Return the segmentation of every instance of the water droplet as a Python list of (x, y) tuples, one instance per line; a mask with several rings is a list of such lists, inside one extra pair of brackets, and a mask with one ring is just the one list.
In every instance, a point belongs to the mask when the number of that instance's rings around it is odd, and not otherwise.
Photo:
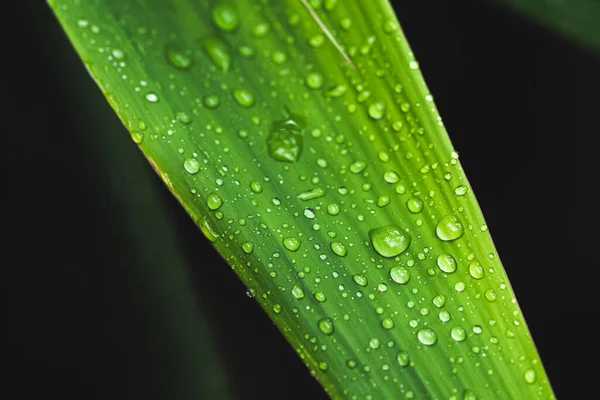
[(401, 284), (405, 284), (409, 281), (410, 277), (411, 276), (410, 271), (403, 267), (399, 266), (395, 266), (390, 269), (390, 276), (394, 282)]
[(369, 232), (370, 239), (374, 249), (379, 254), (384, 257), (389, 258), (397, 256), (404, 252), (409, 247), (411, 240), (411, 236), (407, 233), (403, 232), (398, 226), (391, 225), (371, 229)]
[(382, 118), (385, 112), (385, 107), (384, 103), (380, 102), (373, 102), (368, 108), (368, 113), (371, 118), (375, 120), (378, 120)]
[(352, 173), (357, 174), (361, 172), (367, 167), (367, 163), (364, 161), (359, 161), (361, 160), (357, 161), (356, 161), (350, 164), (349, 169)]
[(299, 286), (298, 285), (294, 285), (292, 288), (292, 293), (295, 298), (300, 299), (304, 298), (305, 296), (304, 290)]
[(248, 241), (242, 243), (242, 248), (244, 252), (248, 254), (252, 253), (254, 249), (254, 245), (252, 242)]
[(462, 224), (458, 218), (452, 214), (448, 214), (439, 221), (436, 228), (436, 234), (440, 240), (445, 241), (452, 241), (462, 237), (464, 233), (464, 229)]
[(304, 119), (298, 116), (289, 113), (284, 120), (276, 121), (272, 124), (269, 136), (267, 140), (268, 150), (268, 155), (276, 161), (292, 163), (298, 161), (303, 149), (303, 134), (305, 126)]
[(461, 196), (462, 196), (467, 193), (468, 189), (466, 186), (462, 185), (458, 186), (457, 186), (454, 191), (456, 195)]
[(303, 213), (306, 218), (310, 219), (314, 219), (316, 216), (316, 215), (313, 209), (309, 208), (306, 208)]
[(451, 335), (452, 339), (458, 342), (464, 341), (466, 338), (466, 332), (463, 328), (456, 326), (457, 327), (453, 327), (451, 331)]
[(188, 158), (184, 160), (184, 168), (188, 173), (193, 175), (194, 174), (198, 173), (200, 169), (200, 165), (199, 161), (193, 158)]
[(183, 124), (186, 125), (190, 124), (192, 121), (192, 117), (191, 119), (190, 115), (185, 112), (178, 112), (176, 115), (177, 120)]
[(357, 364), (355, 360), (350, 359), (350, 360), (347, 361), (346, 364), (348, 368), (352, 369), (356, 368)]
[(337, 241), (333, 241), (330, 246), (331, 246), (332, 251), (337, 255), (341, 257), (345, 257), (347, 254), (347, 249), (345, 245), (341, 242)]
[(423, 208), (424, 203), (419, 198), (413, 197), (409, 199), (408, 200), (406, 204), (409, 211), (414, 214), (417, 214), (421, 212)]
[(477, 397), (474, 392), (470, 391), (469, 389), (465, 389), (463, 396), (463, 400), (478, 400)]
[(445, 311), (440, 311), (439, 315), (439, 319), (443, 322), (447, 322), (450, 321), (451, 317), (450, 313), (449, 312), (444, 310)]
[(437, 264), (440, 270), (446, 273), (452, 273), (456, 271), (457, 267), (457, 263), (453, 256), (447, 253), (442, 253), (444, 254), (439, 255), (437, 259)]
[(397, 360), (399, 364), (401, 367), (405, 367), (409, 365), (410, 361), (410, 359), (409, 354), (405, 351), (400, 351), (397, 356)]
[(318, 364), (320, 370), (325, 371), (329, 370), (328, 369), (328, 365), (327, 363), (323, 361)]
[(297, 196), (300, 200), (304, 200), (305, 201), (322, 197), (326, 195), (326, 191), (324, 189), (320, 188), (316, 188), (302, 192)]
[(353, 275), (353, 277), (352, 277), (355, 283), (362, 287), (366, 287), (368, 285), (368, 281), (366, 277), (365, 276), (361, 274), (356, 274), (358, 275)]
[(313, 294), (315, 298), (318, 302), (325, 302), (327, 299), (326, 295), (322, 292), (317, 292)]
[(324, 318), (326, 319), (323, 319), (318, 322), (318, 326), (321, 331), (327, 335), (329, 335), (333, 334), (334, 330), (334, 325), (332, 320), (328, 318)]
[(261, 184), (257, 181), (252, 181), (250, 184), (251, 190), (255, 193), (260, 194), (258, 193), (262, 193), (263, 189)]
[(400, 176), (394, 171), (386, 171), (383, 176), (385, 182), (386, 182), (391, 184), (396, 183), (400, 180)]
[(536, 374), (534, 370), (533, 369), (529, 369), (525, 371), (524, 376), (525, 381), (529, 384), (531, 384), (535, 383), (536, 379)]
[(210, 210), (216, 210), (222, 206), (223, 202), (220, 196), (213, 192), (208, 195), (207, 200), (207, 205)]
[(469, 273), (474, 279), (478, 279), (478, 280), (483, 278), (485, 274), (483, 267), (481, 266), (479, 262), (475, 261), (469, 264)]
[(144, 136), (142, 133), (134, 131), (131, 132), (131, 137), (134, 143), (138, 144), (138, 145), (142, 143), (144, 138)]
[(261, 22), (263, 23), (259, 23), (253, 27), (252, 32), (253, 36), (257, 38), (261, 38), (264, 37), (268, 35), (270, 31), (270, 27), (268, 23)]
[(323, 77), (320, 73), (314, 72), (312, 72), (307, 75), (306, 79), (306, 83), (309, 88), (316, 90), (316, 89), (320, 89), (323, 85)]
[(212, 12), (213, 21), (218, 27), (224, 31), (228, 32), (234, 30), (238, 26), (239, 22), (239, 18), (237, 13), (233, 6), (227, 2), (219, 2), (213, 7)]
[(419, 330), (417, 334), (418, 341), (425, 345), (430, 346), (434, 345), (437, 341), (437, 334), (433, 330), (428, 328), (424, 328), (424, 329)]
[(444, 306), (446, 301), (446, 296), (442, 294), (437, 294), (432, 300), (433, 304), (437, 307), (440, 308)]
[(188, 70), (192, 67), (193, 63), (190, 49), (184, 49), (181, 45), (174, 43), (166, 43), (164, 50), (165, 58), (169, 64), (177, 69), (183, 71)]
[(294, 237), (287, 237), (283, 239), (283, 243), (286, 249), (293, 252), (297, 251), (299, 248), (301, 243), (300, 240)]
[(158, 96), (154, 93), (152, 92), (150, 92), (146, 94), (145, 99), (149, 102), (153, 103), (157, 103), (159, 100)]
[(393, 18), (389, 18), (384, 21), (383, 26), (384, 33), (391, 34), (395, 32), (399, 29), (399, 25), (397, 21)]
[(234, 90), (233, 94), (234, 98), (239, 105), (246, 108), (251, 107), (254, 103), (254, 98), (252, 94), (252, 93), (247, 90), (242, 88), (239, 88)]
[(490, 302), (494, 302), (497, 300), (497, 296), (494, 290), (490, 288), (484, 292), (484, 297)]
[(213, 62), (221, 71), (226, 72), (228, 71), (231, 64), (231, 55), (230, 50), (226, 43), (222, 39), (215, 37), (208, 37), (203, 41), (204, 48), (210, 57)]
[(275, 304), (272, 309), (275, 314), (277, 314), (281, 313), (282, 309), (282, 306), (279, 304)]
[(395, 325), (392, 319), (390, 318), (386, 318), (382, 320), (381, 324), (384, 329), (389, 329), (387, 330), (394, 328)]
[(329, 214), (334, 216), (339, 214), (340, 212), (340, 207), (339, 205), (335, 203), (332, 203), (327, 206), (327, 211)]
[(377, 206), (380, 207), (384, 207), (389, 204), (391, 200), (389, 196), (380, 196), (377, 200)]
[(214, 242), (218, 239), (219, 235), (215, 228), (212, 225), (206, 217), (202, 216), (200, 216), (199, 220), (198, 218), (197, 224), (200, 228), (202, 232), (209, 241)]
[(208, 109), (213, 109), (219, 106), (220, 102), (220, 100), (217, 96), (213, 95), (209, 95), (204, 98), (204, 103)]

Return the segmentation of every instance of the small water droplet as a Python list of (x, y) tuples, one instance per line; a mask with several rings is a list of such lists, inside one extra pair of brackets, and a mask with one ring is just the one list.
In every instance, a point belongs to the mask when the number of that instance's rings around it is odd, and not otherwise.
[(219, 106), (220, 102), (220, 99), (215, 95), (209, 95), (204, 98), (204, 103), (208, 109), (213, 109)]
[(307, 75), (306, 79), (306, 83), (309, 88), (316, 90), (316, 89), (320, 89), (323, 85), (323, 81), (324, 81), (323, 77), (320, 73), (314, 72), (312, 72)]
[(484, 292), (484, 297), (490, 302), (494, 302), (497, 300), (497, 296), (494, 290), (490, 288)]
[(293, 252), (297, 251), (299, 248), (301, 243), (300, 240), (294, 237), (287, 237), (283, 239), (283, 243), (286, 249)]
[(301, 299), (305, 297), (305, 293), (303, 289), (299, 286), (298, 285), (294, 285), (291, 290), (293, 295), (296, 299)]
[(384, 115), (385, 111), (385, 107), (384, 103), (380, 102), (375, 102), (368, 106), (368, 114), (372, 119), (377, 120), (381, 119)]
[(405, 284), (409, 281), (410, 277), (411, 276), (410, 271), (403, 267), (399, 266), (395, 266), (390, 269), (390, 276), (394, 282), (401, 284)]
[(217, 194), (213, 192), (208, 195), (207, 200), (207, 205), (209, 209), (214, 211), (221, 207), (223, 203), (221, 197)]
[(385, 171), (383, 177), (385, 182), (390, 183), (390, 184), (397, 183), (400, 179), (400, 177), (397, 172), (393, 171)]
[(409, 354), (405, 351), (400, 351), (397, 356), (397, 360), (399, 364), (401, 367), (405, 367), (409, 365), (410, 361), (410, 359)]
[(536, 379), (536, 374), (534, 370), (533, 369), (529, 369), (525, 371), (524, 376), (525, 381), (529, 384), (531, 384), (535, 383)]
[(366, 287), (368, 285), (368, 281), (366, 277), (364, 275), (360, 274), (357, 274), (352, 277), (355, 283), (362, 287)]
[(425, 345), (430, 346), (434, 345), (437, 341), (437, 334), (433, 330), (428, 328), (424, 328), (424, 329), (419, 330), (417, 334), (418, 341)]
[(270, 31), (270, 27), (268, 23), (266, 23), (262, 22), (257, 24), (253, 27), (252, 32), (253, 36), (257, 38), (261, 38), (266, 36), (268, 35)]
[(268, 148), (268, 155), (276, 161), (292, 163), (298, 161), (303, 149), (303, 135), (305, 124), (303, 117), (288, 113), (285, 119), (273, 122), (267, 142)]
[(379, 254), (384, 257), (389, 258), (397, 256), (404, 252), (409, 247), (411, 240), (411, 236), (407, 233), (403, 232), (398, 226), (391, 225), (371, 229), (369, 232), (370, 239), (374, 249)]
[(322, 292), (317, 292), (313, 294), (315, 298), (318, 302), (325, 302), (327, 299), (326, 295)]
[(347, 249), (345, 245), (341, 242), (337, 241), (333, 241), (330, 246), (333, 252), (337, 255), (341, 257), (345, 257), (347, 254)]
[(216, 230), (207, 218), (201, 215), (197, 222), (197, 224), (200, 228), (202, 232), (209, 241), (214, 242), (218, 239), (219, 235)]
[(433, 304), (437, 307), (440, 308), (444, 306), (446, 301), (446, 296), (442, 294), (437, 294), (432, 300)]
[(350, 164), (349, 169), (352, 173), (357, 174), (361, 172), (367, 167), (367, 163), (364, 161), (359, 161), (361, 160), (357, 161), (356, 161)]
[(314, 199), (322, 197), (326, 195), (326, 191), (323, 189), (318, 187), (300, 193), (297, 197), (301, 200), (305, 201)]
[(420, 213), (422, 210), (424, 205), (423, 201), (416, 197), (411, 197), (413, 198), (408, 199), (406, 204), (408, 209), (411, 213), (416, 214)]
[(389, 329), (387, 330), (394, 328), (395, 325), (392, 319), (390, 318), (386, 318), (382, 320), (381, 324), (384, 329)]
[(440, 240), (445, 241), (452, 241), (458, 239), (463, 236), (464, 232), (463, 226), (458, 217), (452, 214), (448, 214), (440, 220), (436, 227), (436, 234)]
[(234, 98), (239, 105), (246, 108), (251, 107), (254, 103), (254, 98), (251, 92), (247, 90), (242, 88), (238, 88), (233, 91), (233, 94)]
[(145, 99), (149, 102), (153, 103), (157, 103), (159, 100), (158, 96), (155, 93), (151, 92), (150, 92), (145, 95)]
[(252, 253), (254, 249), (254, 245), (252, 242), (248, 241), (242, 243), (242, 248), (244, 252), (248, 254)]
[(318, 326), (321, 331), (327, 335), (329, 335), (333, 334), (334, 330), (334, 325), (332, 320), (328, 318), (324, 318), (326, 319), (323, 319), (318, 322)]
[(181, 45), (174, 43), (167, 43), (164, 48), (164, 52), (166, 60), (169, 64), (177, 69), (183, 71), (188, 70), (192, 67), (193, 63), (190, 49), (184, 49)]
[(461, 196), (462, 196), (467, 193), (468, 189), (466, 186), (462, 185), (458, 186), (457, 186), (454, 191), (456, 195)]
[(260, 194), (258, 193), (262, 193), (263, 189), (261, 184), (257, 181), (252, 181), (250, 184), (251, 190), (255, 193)]
[(339, 205), (335, 203), (332, 203), (327, 206), (327, 211), (330, 215), (334, 216), (339, 214), (341, 210)]
[(439, 255), (437, 259), (437, 264), (440, 270), (446, 273), (452, 273), (456, 271), (457, 267), (457, 263), (454, 257), (451, 255), (447, 253), (442, 253), (444, 254)]
[(231, 64), (231, 55), (230, 50), (226, 43), (222, 39), (215, 37), (207, 37), (203, 42), (204, 48), (210, 57), (213, 62), (221, 71), (226, 72), (228, 71)]
[(466, 332), (463, 328), (456, 326), (457, 327), (453, 327), (451, 331), (451, 335), (452, 339), (458, 342), (464, 341), (466, 338)]
[(485, 274), (483, 267), (481, 266), (479, 262), (475, 261), (469, 264), (469, 273), (474, 279), (478, 279), (478, 280), (483, 278)]
[(193, 175), (194, 174), (198, 173), (200, 169), (200, 165), (199, 161), (193, 158), (188, 158), (184, 160), (184, 168), (188, 173)]
[(224, 31), (229, 32), (233, 30), (238, 26), (239, 22), (239, 17), (233, 5), (227, 2), (219, 2), (213, 7), (212, 12), (213, 21), (218, 27)]

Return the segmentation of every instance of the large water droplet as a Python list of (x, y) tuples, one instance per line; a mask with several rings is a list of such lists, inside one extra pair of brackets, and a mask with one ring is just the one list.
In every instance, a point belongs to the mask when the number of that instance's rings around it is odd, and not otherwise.
[(223, 72), (227, 72), (231, 64), (231, 57), (230, 50), (226, 43), (221, 39), (217, 37), (207, 37), (203, 42), (204, 48), (208, 54), (215, 65)]
[(207, 206), (208, 206), (210, 210), (216, 210), (222, 206), (223, 202), (221, 198), (218, 194), (217, 194), (213, 192), (208, 195), (207, 200)]
[(452, 214), (448, 214), (439, 221), (436, 228), (436, 236), (443, 241), (452, 241), (462, 237), (464, 233), (464, 229), (462, 224), (458, 218)]
[(410, 212), (414, 214), (417, 214), (421, 212), (423, 208), (423, 202), (418, 198), (414, 197), (407, 200), (407, 207)]
[(321, 331), (327, 335), (331, 335), (334, 331), (334, 327), (332, 319), (326, 318), (324, 319), (323, 319), (318, 322), (318, 326)]
[(302, 153), (303, 147), (303, 134), (305, 127), (305, 123), (302, 117), (287, 112), (285, 120), (276, 121), (272, 124), (270, 133), (267, 139), (268, 153), (270, 157), (277, 161), (284, 162), (288, 162), (292, 163), (297, 161)]
[(382, 118), (385, 112), (385, 107), (384, 103), (380, 102), (376, 102), (371, 104), (368, 108), (368, 112), (369, 116), (373, 119), (378, 120)]
[(182, 70), (188, 70), (192, 67), (193, 63), (190, 50), (184, 48), (180, 45), (175, 43), (167, 43), (164, 49), (165, 57), (169, 64), (177, 69)]
[(442, 254), (437, 257), (437, 264), (441, 271), (442, 271), (446, 273), (453, 273), (457, 268), (457, 263), (453, 256), (449, 254), (445, 253)]
[(287, 237), (283, 239), (283, 243), (286, 249), (293, 252), (297, 251), (299, 248), (301, 243), (300, 240), (294, 237)]
[(451, 331), (451, 335), (452, 339), (458, 342), (464, 341), (466, 338), (466, 332), (463, 328), (456, 326), (457, 327), (453, 327)]
[(370, 230), (369, 234), (373, 247), (381, 256), (389, 258), (397, 256), (404, 252), (409, 247), (411, 240), (411, 236), (407, 233), (403, 232), (399, 227), (392, 225), (375, 228)]
[(345, 257), (347, 254), (347, 249), (345, 245), (341, 242), (337, 241), (333, 241), (330, 246), (331, 246), (332, 251), (337, 255), (341, 257)]
[(254, 248), (254, 244), (252, 242), (248, 241), (242, 243), (242, 248), (244, 252), (248, 254), (252, 253)]
[(200, 165), (199, 161), (194, 158), (188, 158), (184, 160), (184, 168), (188, 173), (193, 175), (194, 174), (198, 173), (200, 169)]
[(419, 330), (417, 334), (418, 341), (425, 345), (430, 346), (434, 345), (437, 341), (437, 334), (433, 330), (428, 328), (424, 328), (424, 329)]
[(239, 18), (237, 13), (233, 6), (229, 3), (224, 1), (218, 3), (213, 7), (212, 11), (212, 15), (214, 23), (221, 29), (228, 32), (234, 30), (238, 26), (239, 22)]
[(295, 298), (300, 299), (304, 298), (305, 296), (304, 290), (299, 286), (298, 285), (294, 285), (292, 288), (292, 293)]
[(401, 284), (406, 284), (409, 280), (411, 275), (409, 271), (405, 268), (400, 266), (395, 266), (390, 269), (390, 276), (394, 282)]
[(480, 263), (476, 261), (474, 261), (469, 264), (469, 273), (474, 279), (478, 279), (478, 280), (483, 278), (485, 274), (484, 270)]

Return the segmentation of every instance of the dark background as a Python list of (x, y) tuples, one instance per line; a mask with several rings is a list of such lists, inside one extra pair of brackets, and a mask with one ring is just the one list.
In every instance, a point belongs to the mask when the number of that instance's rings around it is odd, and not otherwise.
[[(186, 365), (186, 341), (173, 353), (169, 318), (180, 313), (169, 306), (176, 288), (191, 287), (204, 316), (213, 329), (213, 351), (220, 354), (230, 378), (230, 392), (239, 399), (327, 398), (255, 301), (248, 298), (243, 287), (147, 165), (81, 65), (46, 3), (39, 1), (21, 1), (4, 8), (1, 61), (2, 111), (0, 146), (2, 164), (1, 261), (4, 271), (5, 339), (1, 358), (8, 368), (1, 387), (13, 399), (26, 399), (41, 395), (71, 399), (140, 398), (148, 399), (190, 399), (198, 394), (180, 393), (185, 383), (178, 371)], [(482, 208), (500, 254), (558, 397), (564, 399), (584, 398), (596, 388), (597, 331), (594, 322), (598, 314), (599, 227), (598, 152), (600, 125), (600, 64), (597, 54), (521, 17), (483, 1), (396, 1), (397, 12)], [(189, 276), (171, 285), (172, 292), (153, 290), (155, 283), (144, 281), (144, 266), (161, 261), (143, 252), (135, 231), (161, 253), (181, 250)], [(152, 235), (157, 225), (172, 233), (164, 240)], [(167, 218), (156, 217), (152, 207), (162, 208)], [(142, 212), (135, 217), (128, 208)]]

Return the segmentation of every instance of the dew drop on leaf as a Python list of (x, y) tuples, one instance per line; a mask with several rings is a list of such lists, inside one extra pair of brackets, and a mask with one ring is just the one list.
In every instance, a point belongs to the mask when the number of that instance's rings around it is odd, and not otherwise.
[(479, 262), (475, 261), (469, 264), (469, 274), (475, 279), (482, 279), (485, 275), (483, 267), (481, 266)]
[(251, 92), (247, 90), (242, 88), (238, 88), (233, 91), (233, 94), (234, 98), (239, 105), (246, 108), (251, 107), (254, 103), (254, 97)]
[(217, 194), (213, 192), (208, 195), (207, 200), (207, 205), (209, 209), (214, 211), (221, 207), (223, 203), (221, 197)]
[[(341, 257), (345, 257), (347, 254), (347, 249), (345, 245), (341, 242), (337, 241), (333, 241), (330, 246), (333, 252), (337, 255)], [(365, 280), (366, 282), (366, 277)]]
[(326, 318), (324, 319), (323, 319), (318, 322), (318, 326), (321, 331), (327, 335), (331, 335), (334, 331), (334, 327), (332, 319)]
[(368, 281), (366, 277), (364, 275), (360, 274), (357, 274), (352, 277), (355, 283), (362, 287), (366, 287), (368, 285)]
[(242, 248), (244, 252), (248, 254), (252, 253), (254, 249), (254, 245), (252, 242), (248, 241), (242, 243)]
[(427, 328), (426, 328), (419, 330), (417, 333), (417, 337), (419, 341), (420, 342), (425, 345), (430, 346), (434, 345), (437, 341), (437, 335), (434, 330)]
[(291, 290), (293, 295), (296, 299), (301, 299), (305, 297), (305, 295), (304, 291), (300, 286), (296, 285), (294, 285)]
[(167, 43), (164, 49), (165, 57), (168, 63), (172, 66), (179, 70), (185, 71), (190, 69), (193, 65), (193, 61), (191, 55), (191, 51), (184, 48), (180, 45), (175, 43)]
[(229, 69), (231, 64), (231, 57), (230, 50), (226, 43), (222, 39), (215, 37), (209, 37), (203, 40), (203, 44), (204, 48), (217, 68), (226, 73)]
[(184, 160), (184, 168), (188, 173), (193, 175), (194, 174), (198, 173), (200, 169), (200, 165), (199, 161), (194, 158), (188, 158)]
[(292, 163), (298, 161), (302, 153), (303, 147), (303, 136), (305, 125), (303, 118), (290, 113), (285, 119), (273, 122), (267, 141), (268, 153), (271, 158), (277, 161)]
[(437, 259), (437, 264), (440, 270), (446, 273), (452, 273), (456, 271), (457, 267), (457, 263), (454, 257), (451, 255), (447, 253), (442, 253), (444, 254), (439, 255)]
[(411, 275), (409, 271), (405, 268), (400, 266), (395, 266), (390, 269), (390, 276), (394, 282), (401, 284), (406, 284), (409, 280)]
[(458, 218), (452, 214), (448, 214), (440, 220), (436, 227), (436, 234), (439, 239), (443, 241), (452, 241), (462, 237), (464, 233), (464, 229), (462, 224)]
[(222, 30), (228, 32), (234, 30), (238, 26), (239, 22), (239, 17), (235, 9), (230, 3), (223, 1), (224, 2), (219, 2), (213, 7), (212, 11), (212, 15), (214, 23)]
[(372, 229), (369, 232), (370, 239), (374, 249), (379, 254), (384, 257), (389, 258), (397, 256), (404, 252), (409, 247), (411, 240), (411, 236), (407, 233), (403, 232), (399, 227), (392, 225), (385, 226)]
[(287, 237), (283, 239), (283, 241), (284, 247), (288, 250), (294, 252), (298, 250), (301, 244), (300, 240), (294, 237)]

